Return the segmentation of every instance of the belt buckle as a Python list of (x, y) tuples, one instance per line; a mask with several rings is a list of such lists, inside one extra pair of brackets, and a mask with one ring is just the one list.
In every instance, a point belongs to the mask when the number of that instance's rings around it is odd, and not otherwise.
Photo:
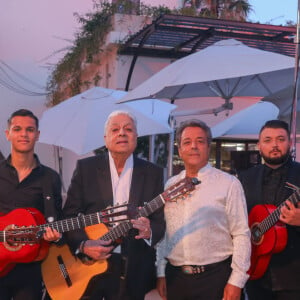
[(183, 272), (184, 273), (189, 275), (198, 274), (199, 274), (205, 271), (205, 267), (203, 266), (195, 266), (185, 265), (181, 267)]

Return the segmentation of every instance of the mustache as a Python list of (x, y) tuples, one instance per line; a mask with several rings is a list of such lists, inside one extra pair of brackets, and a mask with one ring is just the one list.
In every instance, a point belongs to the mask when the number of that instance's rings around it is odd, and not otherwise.
[(282, 153), (282, 151), (280, 149), (276, 148), (275, 148), (269, 152), (271, 153), (278, 152)]

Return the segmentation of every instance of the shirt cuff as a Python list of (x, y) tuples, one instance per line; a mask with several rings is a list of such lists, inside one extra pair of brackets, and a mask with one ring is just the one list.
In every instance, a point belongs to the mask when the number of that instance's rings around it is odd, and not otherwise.
[(240, 288), (243, 288), (245, 285), (249, 277), (249, 275), (247, 274), (242, 274), (233, 270), (229, 278), (228, 283), (229, 283)]
[(165, 277), (165, 270), (167, 262), (166, 260), (163, 260), (157, 263), (157, 277)]
[(151, 234), (149, 239), (144, 239), (144, 240), (148, 246), (151, 246), (152, 244), (152, 232), (151, 230)]

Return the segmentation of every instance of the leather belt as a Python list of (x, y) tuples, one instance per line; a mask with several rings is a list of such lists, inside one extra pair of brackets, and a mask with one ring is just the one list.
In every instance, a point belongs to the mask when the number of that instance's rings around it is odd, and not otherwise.
[(185, 274), (190, 275), (199, 274), (209, 270), (213, 269), (219, 265), (221, 265), (231, 260), (231, 256), (226, 259), (226, 260), (215, 263), (210, 264), (206, 265), (188, 265), (178, 266), (170, 265), (174, 268), (179, 269)]
[(204, 265), (199, 266), (195, 265), (185, 265), (181, 266), (181, 269), (183, 273), (191, 275), (194, 274), (198, 274), (204, 272), (205, 272), (206, 268), (206, 266)]

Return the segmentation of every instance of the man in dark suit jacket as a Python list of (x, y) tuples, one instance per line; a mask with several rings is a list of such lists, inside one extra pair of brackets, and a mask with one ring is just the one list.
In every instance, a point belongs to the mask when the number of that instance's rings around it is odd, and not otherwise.
[[(64, 217), (73, 217), (80, 213), (87, 214), (100, 211), (107, 207), (128, 201), (136, 208), (144, 206), (144, 202), (149, 202), (163, 191), (163, 169), (151, 163), (133, 156), (137, 140), (136, 122), (134, 116), (125, 111), (115, 111), (108, 117), (105, 127), (105, 141), (109, 153), (79, 160), (75, 169), (64, 208)], [(84, 299), (131, 299), (142, 300), (147, 292), (155, 286), (155, 251), (153, 247), (163, 236), (165, 228), (163, 209), (159, 209), (147, 218), (143, 217), (132, 220), (133, 228), (119, 247), (115, 248), (111, 245), (111, 241), (106, 241), (89, 239), (84, 230), (69, 232), (67, 236), (68, 243), (72, 251), (82, 258), (90, 258), (96, 260), (108, 259), (109, 265), (108, 271), (93, 278), (86, 293), (90, 296)]]
[[(253, 167), (239, 174), (239, 178), (243, 186), (245, 193), (249, 213), (253, 207), (258, 204), (270, 204), (278, 206), (282, 203), (295, 191), (286, 185), (287, 182), (298, 187), (300, 186), (300, 164), (292, 160), (290, 154), (290, 147), (291, 145), (289, 128), (287, 123), (277, 120), (270, 120), (261, 129), (259, 137), (258, 148), (265, 164)], [(300, 299), (300, 210), (297, 205), (292, 204), (292, 202), (287, 201), (285, 206), (281, 207), (280, 221), (286, 224), (288, 235), (287, 245), (283, 251), (272, 255), (270, 263), (265, 274), (259, 279), (249, 281), (246, 286), (246, 290), (249, 300), (287, 299), (292, 300)]]

